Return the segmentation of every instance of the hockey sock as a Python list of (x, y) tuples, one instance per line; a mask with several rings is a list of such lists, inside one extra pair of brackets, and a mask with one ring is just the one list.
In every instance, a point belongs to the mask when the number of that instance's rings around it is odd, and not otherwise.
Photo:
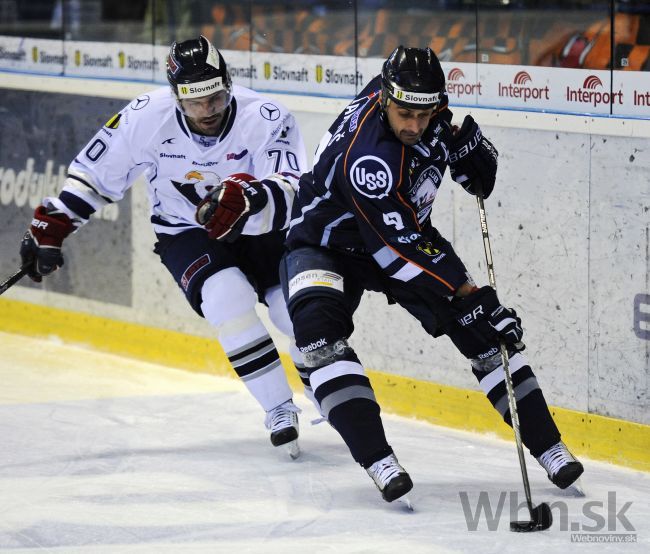
[(254, 397), (267, 412), (290, 399), (293, 395), (289, 386), (286, 375), (273, 341), (259, 319), (256, 324), (247, 329), (242, 329), (233, 334), (221, 333), (219, 339), (235, 371)]
[(380, 414), (380, 408), (377, 402), (369, 380), (365, 374), (364, 370), (350, 349), (348, 356), (355, 359), (340, 360), (310, 371), (310, 382), (322, 413), (342, 437), (356, 461), (366, 467), (393, 452), (387, 442)]
[[(536, 378), (524, 355), (520, 353), (516, 353), (510, 356), (510, 369), (521, 429), (522, 442), (530, 451), (533, 456), (537, 457), (548, 448), (560, 440), (560, 433), (554, 422)], [(499, 364), (494, 370), (488, 372), (472, 369), (481, 387), (494, 407), (500, 414), (507, 424), (511, 426), (511, 419), (503, 365)]]
[(361, 398), (355, 398), (337, 406), (329, 412), (329, 421), (341, 436), (348, 447), (355, 461), (366, 468), (392, 453), (392, 448), (388, 445), (380, 415), (380, 406), (375, 402)]

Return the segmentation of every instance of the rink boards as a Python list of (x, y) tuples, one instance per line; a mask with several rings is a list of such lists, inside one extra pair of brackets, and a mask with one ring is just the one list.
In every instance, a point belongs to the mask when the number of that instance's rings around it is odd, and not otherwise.
[[(499, 179), (494, 195), (486, 202), (500, 297), (523, 316), (528, 353), (546, 397), (554, 409), (565, 438), (581, 453), (642, 469), (650, 469), (650, 415), (648, 393), (650, 338), (650, 190), (648, 186), (650, 121), (475, 109), (471, 111), (500, 151)], [(123, 203), (101, 215), (65, 243), (66, 266), (39, 286), (23, 281), (0, 300), (0, 330), (45, 336), (54, 335), (70, 341), (201, 372), (229, 373), (226, 360), (216, 344), (214, 331), (191, 311), (152, 251), (154, 237), (148, 222), (148, 202), (142, 185), (137, 183)], [(12, 107), (0, 150), (0, 209), (5, 222), (0, 257), (4, 274), (9, 275), (18, 264), (17, 245), (41, 193), (60, 186), (66, 165), (91, 135), (131, 98), (147, 92), (153, 85), (3, 74), (0, 94)], [(494, 414), (464, 361), (444, 339), (431, 340), (407, 314), (370, 293), (355, 318), (356, 329), (351, 341), (365, 366), (373, 369), (371, 376), (385, 409), (442, 424), (510, 436), (510, 431)], [(478, 284), (487, 282), (475, 200), (446, 178), (434, 206), (434, 224), (451, 240)], [(346, 100), (273, 95), (295, 112), (310, 153)], [(454, 109), (458, 121), (469, 110)], [(278, 336), (281, 351), (287, 347)]]

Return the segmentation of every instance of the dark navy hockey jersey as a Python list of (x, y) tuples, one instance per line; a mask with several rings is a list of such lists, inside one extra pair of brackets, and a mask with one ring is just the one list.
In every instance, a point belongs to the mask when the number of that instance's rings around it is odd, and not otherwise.
[(454, 282), (450, 282), (447, 271), (440, 271), (447, 255), (433, 246), (428, 239), (434, 234), (430, 220), (431, 208), (448, 164), (451, 113), (447, 108), (446, 98), (418, 143), (412, 146), (403, 145), (393, 133), (381, 113), (379, 97), (381, 82), (378, 76), (347, 106), (327, 132), (317, 149), (313, 172), (303, 175), (294, 204), (287, 245), (290, 250), (303, 245), (321, 246), (340, 251), (369, 254), (389, 277), (418, 286), (432, 287), (438, 295), (451, 295), (468, 277), (454, 272)]

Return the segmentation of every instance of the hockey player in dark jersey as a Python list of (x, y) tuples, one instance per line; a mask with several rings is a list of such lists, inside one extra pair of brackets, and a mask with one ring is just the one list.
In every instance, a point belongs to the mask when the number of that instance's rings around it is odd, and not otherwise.
[(560, 489), (569, 486), (582, 472), (582, 466), (563, 444), (534, 374), (523, 352), (521, 320), (514, 311), (503, 306), (490, 286), (477, 287), (451, 245), (430, 223), (431, 207), (448, 166), (453, 179), (471, 193), (489, 197), (495, 183), (498, 153), (471, 116), (466, 117), (460, 128), (452, 127), (443, 71), (432, 50), (398, 47), (384, 64), (382, 71), (342, 112), (319, 143), (312, 172), (302, 175), (294, 204), (281, 276), (297, 343), (304, 356), (306, 384), (311, 387), (322, 414), (341, 435), (355, 460), (372, 476), (384, 499), (390, 502), (406, 494), (414, 486), (387, 441), (380, 416), (380, 409), (363, 367), (347, 340), (353, 332), (353, 315), (365, 290), (381, 292), (413, 314), (432, 337), (447, 335), (462, 354), (470, 360), (472, 370), (491, 403), (507, 423), (511, 423), (498, 339), (507, 343), (521, 427), (522, 441), (548, 472), (549, 477)]
[(572, 456), (563, 443), (523, 349), (521, 320), (514, 311), (503, 306), (490, 286), (477, 287), (452, 247), (430, 223), (431, 207), (448, 165), (453, 179), (472, 194), (491, 195), (495, 182), (498, 153), (471, 116), (467, 116), (459, 129), (451, 125), (452, 114), (447, 105), (444, 74), (434, 53), (429, 49), (398, 47), (385, 62), (381, 75), (374, 79), (338, 117), (318, 146), (313, 171), (303, 175), (294, 203), (282, 278), (298, 346), (304, 355), (311, 386), (324, 416), (341, 435), (356, 461), (366, 469), (388, 502), (400, 497), (412, 488), (411, 478), (398, 462), (384, 434), (379, 407), (359, 359), (347, 341), (353, 330), (352, 317), (364, 290), (381, 291), (416, 317), (431, 336), (447, 335), (462, 354), (470, 360), (472, 370), (491, 403), (507, 423), (511, 423), (498, 340), (507, 342), (524, 444), (546, 469), (552, 482), (564, 489), (582, 474), (582, 465)]

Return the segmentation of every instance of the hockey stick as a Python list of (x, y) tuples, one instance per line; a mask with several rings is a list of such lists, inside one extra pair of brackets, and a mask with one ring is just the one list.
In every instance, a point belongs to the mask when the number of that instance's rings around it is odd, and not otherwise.
[(7, 291), (11, 287), (16, 283), (23, 277), (28, 273), (28, 266), (24, 266), (26, 267), (21, 267), (19, 271), (18, 271), (7, 279), (7, 280), (0, 284), (0, 295)]
[[(516, 443), (526, 499), (531, 521), (510, 521), (510, 530), (517, 532), (528, 532), (548, 529), (552, 523), (552, 514), (548, 504), (542, 503), (536, 507), (532, 504), (530, 488), (522, 443), (516, 402), (509, 365), (508, 353), (504, 341), (500, 339), (499, 343), (504, 372), (512, 425)], [(477, 198), (489, 283), (496, 292), (496, 282), (492, 255), (483, 198), (481, 194), (477, 194)]]

